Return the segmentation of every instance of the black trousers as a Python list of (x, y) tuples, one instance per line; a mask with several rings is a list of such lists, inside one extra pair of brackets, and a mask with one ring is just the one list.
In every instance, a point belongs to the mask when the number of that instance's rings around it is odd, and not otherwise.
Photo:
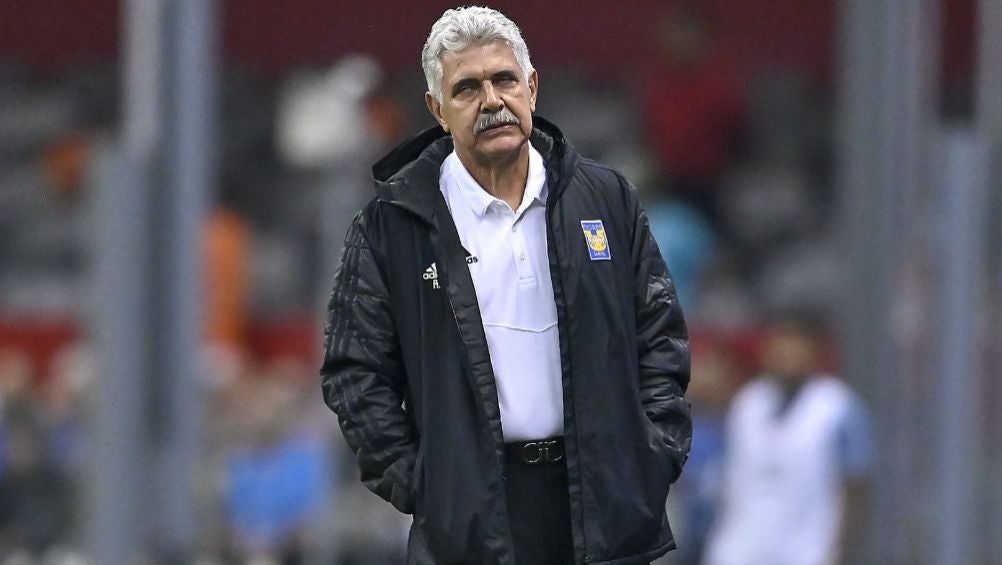
[(517, 565), (572, 565), (574, 560), (566, 466), (564, 461), (531, 465), (521, 462), (509, 460), (505, 464), (506, 482), (506, 498), (510, 527), (512, 534)]

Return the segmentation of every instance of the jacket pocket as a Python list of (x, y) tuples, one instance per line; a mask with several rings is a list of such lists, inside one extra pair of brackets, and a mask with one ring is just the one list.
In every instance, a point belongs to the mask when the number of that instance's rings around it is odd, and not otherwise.
[(423, 444), (419, 444), (415, 461), (411, 474), (410, 481), (410, 499), (415, 516), (420, 515), (422, 506), (421, 495), (424, 484), (424, 467), (423, 463), (424, 457), (424, 453)]
[(648, 442), (651, 450), (654, 454), (654, 459), (658, 464), (658, 468), (661, 475), (666, 478), (669, 485), (675, 482), (681, 474), (682, 463), (677, 452), (666, 440), (665, 435), (658, 426), (645, 415), (643, 418), (647, 434)]

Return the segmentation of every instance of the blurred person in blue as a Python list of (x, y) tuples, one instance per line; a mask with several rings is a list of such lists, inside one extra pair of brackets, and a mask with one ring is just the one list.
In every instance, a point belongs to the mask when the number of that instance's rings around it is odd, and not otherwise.
[(358, 214), (347, 235), (330, 302), (321, 377), (325, 401), (337, 415), (348, 446), (356, 453), (363, 483), (401, 511), (414, 514), (408, 545), (409, 564), (554, 565), (576, 563), (645, 564), (676, 547), (664, 509), (670, 485), (680, 476), (691, 442), (691, 420), (685, 394), (689, 379), (688, 335), (674, 286), (633, 187), (616, 171), (580, 156), (554, 125), (534, 115), (540, 82), (518, 27), (501, 13), (484, 7), (447, 10), (433, 26), (421, 55), (427, 83), (426, 104), (439, 125), (401, 145), (373, 167), (377, 196)]
[(328, 517), (324, 503), (329, 502), (334, 463), (327, 440), (292, 418), (304, 418), (305, 410), (289, 378), (260, 377), (257, 383), (242, 383), (236, 388), (243, 397), (242, 401), (234, 404), (233, 424), (243, 436), (233, 445), (227, 447), (223, 460), (223, 508), (230, 537), (229, 552), (240, 561), (266, 560), (284, 564), (301, 563), (314, 553), (315, 541), (311, 529)]
[(30, 562), (36, 558), (40, 559), (67, 542), (73, 525), (74, 507), (74, 495), (71, 479), (49, 454), (45, 427), (39, 415), (40, 410), (29, 399), (6, 407), (0, 429), (4, 434), (5, 456), (0, 474), (0, 562)]
[(871, 457), (871, 442), (864, 407), (852, 390), (841, 380), (821, 370), (827, 333), (816, 314), (792, 311), (776, 317), (769, 326), (762, 359), (764, 375), (748, 383), (736, 394), (728, 418), (726, 434), (727, 447), (722, 504), (706, 550), (704, 565), (833, 565), (850, 562), (846, 550), (862, 531), (860, 507)]

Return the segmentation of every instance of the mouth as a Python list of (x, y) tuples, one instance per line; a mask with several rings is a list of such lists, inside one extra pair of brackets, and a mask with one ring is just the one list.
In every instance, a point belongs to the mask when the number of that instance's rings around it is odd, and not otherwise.
[(518, 125), (514, 123), (502, 123), (487, 127), (480, 131), (478, 135), (494, 131), (497, 131), (505, 128), (514, 127)]

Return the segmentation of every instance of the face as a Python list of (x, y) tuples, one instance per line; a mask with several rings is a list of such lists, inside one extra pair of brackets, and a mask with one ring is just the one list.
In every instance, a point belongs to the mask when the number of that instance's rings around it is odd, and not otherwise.
[(798, 382), (808, 377), (817, 369), (818, 351), (817, 345), (812, 338), (791, 328), (780, 328), (773, 331), (767, 340), (765, 347), (763, 360), (764, 368), (782, 381), (792, 383)]
[(532, 131), (532, 113), (535, 109), (538, 84), (538, 78), (535, 70), (526, 78), (510, 47), (503, 40), (489, 43), (471, 45), (458, 52), (444, 52), (441, 59), (443, 69), (441, 103), (430, 93), (426, 93), (426, 101), (432, 114), (445, 130), (452, 134), (457, 153), (464, 161), (468, 159), (485, 166), (510, 159), (520, 154)]
[(724, 410), (729, 402), (736, 373), (736, 366), (733, 358), (721, 346), (711, 346), (693, 351), (692, 360), (692, 379), (686, 394), (693, 404), (708, 412), (715, 412)]

